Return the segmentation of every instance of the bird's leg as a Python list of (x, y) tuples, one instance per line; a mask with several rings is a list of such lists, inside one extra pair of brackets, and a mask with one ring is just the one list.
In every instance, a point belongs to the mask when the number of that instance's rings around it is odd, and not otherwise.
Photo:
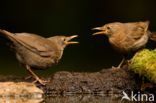
[(125, 61), (125, 57), (123, 57), (121, 62), (120, 63), (117, 68), (121, 68), (121, 67)]
[(117, 69), (121, 68), (121, 67), (125, 61), (125, 57), (123, 57), (121, 62), (120, 63), (117, 67), (112, 66), (113, 69)]
[(29, 72), (36, 80), (37, 81), (41, 84), (44, 85), (48, 82), (47, 81), (41, 80), (31, 69), (27, 64), (26, 67), (26, 68)]
[(32, 76), (30, 75), (28, 76), (23, 79), (27, 80), (32, 78)]

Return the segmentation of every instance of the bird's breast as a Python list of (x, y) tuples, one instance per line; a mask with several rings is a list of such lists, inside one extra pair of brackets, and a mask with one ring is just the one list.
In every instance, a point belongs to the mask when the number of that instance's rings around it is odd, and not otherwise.
[(110, 43), (114, 49), (120, 52), (124, 52), (123, 53), (128, 51), (129, 47), (128, 45), (129, 41), (126, 41), (124, 37), (110, 37), (109, 40)]

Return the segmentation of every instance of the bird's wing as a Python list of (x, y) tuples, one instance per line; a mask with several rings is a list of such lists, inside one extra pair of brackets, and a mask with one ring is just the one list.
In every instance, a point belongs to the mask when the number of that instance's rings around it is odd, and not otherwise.
[(15, 38), (19, 41), (20, 41), (21, 44), (27, 48), (35, 53), (39, 54), (41, 56), (48, 57), (52, 55), (53, 51), (54, 51), (50, 41), (45, 38), (42, 37), (34, 34), (26, 33), (15, 33)]
[(15, 43), (16, 43), (15, 46), (18, 45), (23, 46), (29, 50), (43, 57), (52, 57), (57, 46), (52, 43), (51, 42), (51, 41), (45, 38), (34, 34), (26, 33), (12, 33), (5, 30), (0, 29), (0, 35), (1, 35), (7, 38), (11, 41)]
[(127, 27), (128, 35), (132, 36), (131, 37), (131, 39), (138, 40), (144, 35), (148, 35), (150, 33), (147, 33), (148, 31), (149, 22), (147, 21), (143, 22), (139, 22), (131, 23), (127, 23)]
[(143, 29), (145, 28), (142, 28), (138, 26), (139, 27), (134, 28), (130, 33), (132, 39), (137, 40), (139, 40), (142, 36), (148, 34), (145, 32), (148, 32)]
[(131, 29), (130, 29), (128, 34), (127, 37), (128, 40), (130, 44), (133, 44), (129, 46), (131, 47), (129, 48), (136, 50), (140, 48), (143, 48), (147, 42), (149, 37), (149, 34), (147, 28), (139, 25), (131, 27)]

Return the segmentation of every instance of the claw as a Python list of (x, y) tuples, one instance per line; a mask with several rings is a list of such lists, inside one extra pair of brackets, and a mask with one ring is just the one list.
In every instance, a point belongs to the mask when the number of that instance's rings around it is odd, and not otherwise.
[(45, 85), (50, 82), (48, 81), (37, 78), (39, 79), (37, 80), (40, 84)]
[(33, 83), (39, 82), (40, 84), (45, 85), (47, 85), (45, 84), (49, 82), (44, 80), (43, 80), (38, 77), (31, 69), (27, 64), (26, 67), (26, 68), (30, 73), (33, 77), (34, 79), (35, 77), (35, 81)]
[(47, 80), (49, 81), (45, 80), (43, 80), (39, 78), (34, 78), (37, 79), (32, 82), (33, 83), (37, 83), (38, 81), (41, 85), (45, 85), (51, 81)]

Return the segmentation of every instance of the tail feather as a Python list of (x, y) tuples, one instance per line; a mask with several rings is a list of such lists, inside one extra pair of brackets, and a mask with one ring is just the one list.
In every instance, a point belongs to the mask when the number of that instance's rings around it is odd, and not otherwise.
[(11, 41), (16, 45), (18, 44), (19, 45), (23, 46), (31, 51), (40, 55), (40, 52), (39, 51), (35, 51), (37, 50), (35, 49), (31, 46), (24, 42), (19, 39), (17, 39), (15, 35), (16, 35), (16, 34), (9, 32), (5, 30), (0, 29), (0, 35), (1, 35), (7, 38)]
[(32, 51), (31, 47), (26, 44), (20, 40), (15, 37), (16, 34), (9, 32), (5, 30), (0, 29), (0, 35), (1, 35), (7, 38), (12, 42), (16, 44), (19, 44), (27, 48)]
[(20, 40), (18, 40), (15, 36), (16, 34), (9, 32), (5, 30), (0, 29), (0, 35), (1, 35), (7, 38), (11, 41), (15, 43), (18, 43), (24, 46), (26, 46), (26, 44)]
[(151, 32), (150, 39), (150, 40), (155, 41), (156, 41), (156, 32)]
[(0, 29), (0, 35), (10, 40), (11, 41), (16, 41), (16, 39), (14, 37), (15, 34), (9, 32), (5, 30)]

